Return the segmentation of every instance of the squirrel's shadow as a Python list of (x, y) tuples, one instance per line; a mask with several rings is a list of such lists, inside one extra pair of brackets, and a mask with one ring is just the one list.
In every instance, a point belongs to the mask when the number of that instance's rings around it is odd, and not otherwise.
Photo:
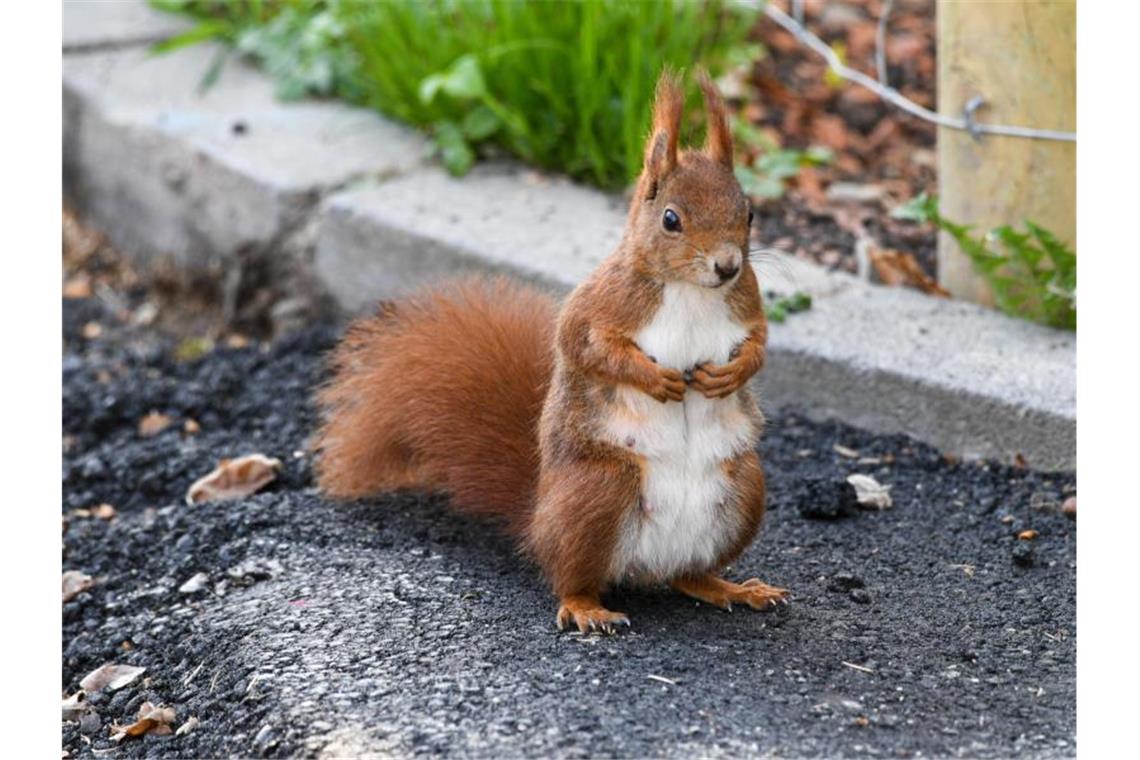
[[(403, 550), (445, 555), (451, 563), (462, 567), (468, 580), (498, 593), (507, 587), (515, 602), (533, 606), (536, 615), (553, 617), (557, 602), (550, 594), (535, 563), (520, 552), (515, 542), (492, 523), (460, 514), (450, 509), (446, 495), (414, 490), (401, 490), (363, 500), (334, 504), (334, 508), (349, 520), (365, 528), (363, 541), (381, 551)], [(706, 604), (699, 603), (667, 587), (619, 585), (603, 596), (615, 608), (625, 612), (632, 618), (635, 631), (645, 632), (672, 629), (676, 635), (691, 628), (694, 636), (703, 637), (764, 623), (769, 627), (779, 627), (789, 616), (789, 608), (763, 612), (743, 609), (731, 614)]]

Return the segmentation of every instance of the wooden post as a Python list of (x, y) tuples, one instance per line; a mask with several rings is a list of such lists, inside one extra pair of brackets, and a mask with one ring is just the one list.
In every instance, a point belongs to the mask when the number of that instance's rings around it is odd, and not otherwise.
[[(942, 114), (960, 116), (966, 103), (977, 94), (984, 97), (987, 105), (976, 113), (978, 121), (1069, 131), (1076, 130), (1076, 0), (937, 0), (938, 107)], [(981, 232), (1006, 223), (1020, 227), (1026, 218), (1042, 225), (1073, 246), (1076, 236), (1075, 143), (986, 135), (977, 140), (963, 131), (940, 128), (938, 134), (940, 212), (951, 221), (973, 225)], [(956, 297), (992, 305), (992, 294), (950, 237), (940, 235), (938, 254), (939, 282)]]

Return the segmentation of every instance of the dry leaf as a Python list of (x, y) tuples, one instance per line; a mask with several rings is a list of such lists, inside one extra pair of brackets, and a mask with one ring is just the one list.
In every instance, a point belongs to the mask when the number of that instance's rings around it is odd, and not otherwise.
[(91, 513), (94, 516), (100, 519), (108, 520), (113, 519), (116, 515), (116, 510), (112, 505), (104, 503), (92, 508)]
[(174, 709), (161, 706), (156, 706), (149, 702), (144, 702), (139, 708), (138, 719), (135, 723), (125, 726), (116, 724), (111, 726), (111, 737), (118, 742), (129, 736), (141, 736), (145, 734), (166, 735), (173, 733), (170, 725), (176, 717)]
[(81, 688), (88, 693), (92, 693), (108, 688), (113, 691), (128, 685), (138, 679), (146, 670), (145, 668), (127, 665), (113, 664), (105, 664), (89, 674), (80, 682)]
[(188, 720), (179, 727), (175, 732), (175, 736), (182, 736), (191, 732), (197, 728), (200, 722), (196, 716), (191, 716)]
[(1062, 505), (1062, 512), (1067, 516), (1074, 519), (1076, 518), (1077, 510), (1077, 504), (1076, 495), (1067, 497)]
[(86, 713), (92, 709), (86, 698), (86, 694), (82, 689), (74, 694), (64, 699), (62, 703), (62, 721), (79, 721)]
[(844, 151), (848, 146), (850, 136), (846, 125), (841, 117), (830, 114), (819, 114), (812, 123), (812, 136), (814, 141), (837, 151)]
[(79, 594), (93, 586), (94, 582), (91, 577), (79, 571), (71, 570), (63, 573), (62, 578), (62, 600), (65, 604)]
[(884, 284), (896, 286), (901, 285), (913, 287), (925, 293), (949, 298), (949, 293), (925, 273), (912, 254), (890, 249), (871, 247), (869, 253), (870, 260), (879, 278)]
[(138, 425), (138, 434), (142, 437), (152, 437), (162, 432), (173, 424), (173, 419), (156, 411), (152, 411), (141, 419)]
[(87, 322), (82, 329), (82, 333), (83, 337), (89, 340), (94, 340), (102, 335), (103, 329), (99, 323), (95, 322)]
[(854, 459), (858, 458), (860, 455), (858, 451), (842, 445), (840, 444), (836, 444), (832, 446), (834, 451), (844, 457)]
[(891, 487), (881, 485), (872, 477), (862, 474), (852, 474), (847, 477), (846, 481), (855, 488), (858, 503), (862, 508), (882, 510), (891, 508), (893, 503), (889, 493)]
[(63, 297), (66, 299), (83, 299), (90, 298), (93, 292), (90, 280), (86, 276), (80, 275), (65, 282), (63, 288)]
[(1018, 534), (1017, 539), (1024, 541), (1031, 541), (1037, 538), (1039, 534), (1036, 530), (1030, 529), (1022, 531)]
[(223, 501), (243, 498), (254, 493), (275, 479), (277, 470), (283, 465), (280, 460), (259, 454), (253, 454), (231, 460), (227, 459), (221, 460), (216, 469), (190, 486), (186, 496), (187, 503), (191, 505), (207, 501)]
[(816, 206), (822, 206), (825, 201), (825, 195), (822, 184), (821, 175), (819, 171), (813, 167), (802, 167), (796, 178), (796, 185), (797, 189), (807, 202)]
[(194, 419), (188, 419), (184, 422), (183, 431), (188, 435), (194, 435), (200, 432), (201, 430), (200, 424)]

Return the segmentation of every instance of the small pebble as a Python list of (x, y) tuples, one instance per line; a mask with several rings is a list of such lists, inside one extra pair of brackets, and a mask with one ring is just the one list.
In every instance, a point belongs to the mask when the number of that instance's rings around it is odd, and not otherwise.
[(183, 594), (194, 594), (205, 589), (210, 580), (208, 574), (201, 572), (193, 576), (179, 587), (179, 592)]
[(862, 579), (848, 572), (841, 572), (832, 576), (828, 583), (827, 589), (830, 591), (842, 592), (862, 588), (866, 585)]
[(79, 727), (81, 732), (85, 734), (91, 734), (97, 732), (101, 727), (102, 723), (100, 718), (96, 712), (92, 711), (88, 711), (79, 719)]
[(262, 726), (254, 738), (254, 744), (260, 746), (269, 744), (273, 734), (273, 727), (268, 724)]
[(854, 588), (849, 593), (850, 598), (857, 603), (862, 604), (868, 604), (873, 600), (870, 594), (865, 588)]
[(803, 482), (797, 508), (801, 515), (810, 519), (832, 520), (852, 516), (859, 511), (856, 489), (849, 483), (826, 478), (811, 478)]
[(1033, 565), (1035, 561), (1033, 547), (1033, 543), (1026, 541), (1018, 541), (1013, 549), (1012, 556), (1014, 563), (1023, 567), (1028, 567)]

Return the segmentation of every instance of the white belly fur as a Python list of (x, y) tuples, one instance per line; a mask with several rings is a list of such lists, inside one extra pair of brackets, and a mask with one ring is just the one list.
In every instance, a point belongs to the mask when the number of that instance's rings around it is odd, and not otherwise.
[[(615, 398), (620, 411), (611, 416), (606, 429), (613, 443), (634, 451), (645, 459), (644, 510), (634, 509), (622, 533), (612, 570), (612, 578), (643, 577), (664, 580), (689, 570), (708, 569), (734, 537), (738, 526), (719, 508), (729, 487), (720, 464), (725, 460), (753, 447), (756, 431), (737, 394), (722, 399), (708, 399), (693, 389), (686, 392), (683, 402), (661, 403), (634, 388), (620, 387)], [(634, 337), (638, 345), (661, 365), (683, 371), (703, 362), (723, 363), (747, 334), (743, 326), (733, 321), (723, 292), (687, 284), (667, 284), (656, 316)]]

